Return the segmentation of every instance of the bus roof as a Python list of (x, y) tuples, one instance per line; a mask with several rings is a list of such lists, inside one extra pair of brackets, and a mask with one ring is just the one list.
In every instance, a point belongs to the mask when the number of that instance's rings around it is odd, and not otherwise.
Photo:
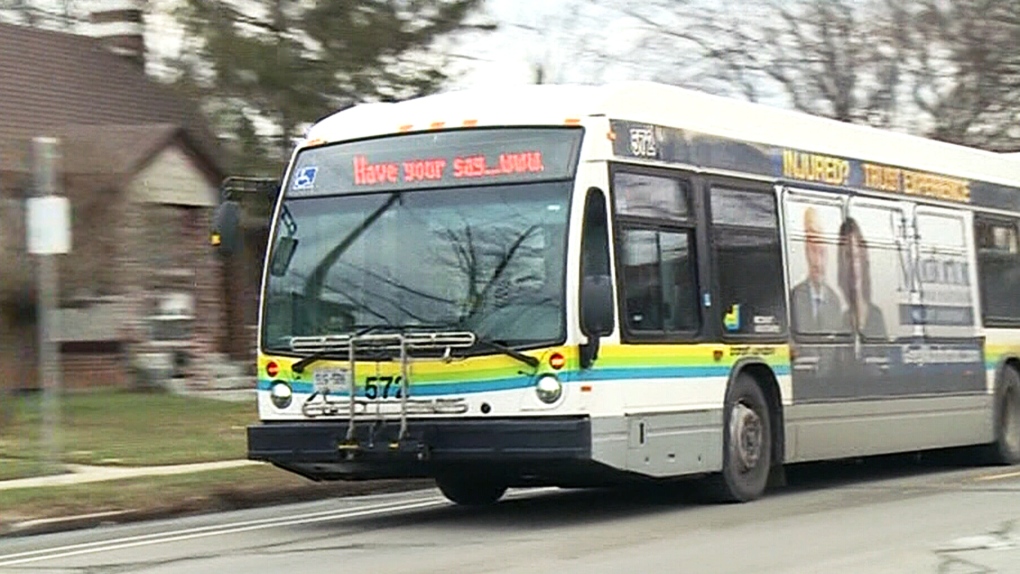
[(672, 127), (750, 143), (778, 146), (1013, 186), (1020, 186), (1020, 154), (1000, 154), (862, 125), (852, 124), (771, 106), (707, 94), (703, 92), (653, 82), (629, 81), (599, 85), (533, 85), (486, 87), (447, 92), (400, 102), (361, 104), (325, 117), (310, 129), (306, 140), (338, 141), (411, 131), (471, 126), (558, 125), (594, 116)]

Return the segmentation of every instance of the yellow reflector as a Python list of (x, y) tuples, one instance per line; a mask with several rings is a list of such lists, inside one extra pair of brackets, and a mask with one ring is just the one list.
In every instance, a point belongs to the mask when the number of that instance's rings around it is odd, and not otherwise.
[(213, 246), (217, 246), (221, 244), (221, 238), (220, 234), (214, 232), (211, 236), (211, 243)]

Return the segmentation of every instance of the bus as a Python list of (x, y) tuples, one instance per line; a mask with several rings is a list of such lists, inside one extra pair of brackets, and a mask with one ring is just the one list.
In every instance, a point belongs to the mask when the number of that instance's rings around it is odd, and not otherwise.
[[(433, 479), (446, 498), (461, 505), (493, 505), (510, 488), (540, 486), (571, 488), (692, 478), (720, 501), (747, 502), (782, 483), (786, 464), (960, 447), (993, 464), (1020, 463), (1020, 162), (1017, 158), (650, 82), (626, 82), (595, 86), (543, 85), (455, 91), (400, 102), (357, 105), (316, 121), (296, 148), (277, 188), (263, 277), (258, 328), (257, 423), (247, 428), (248, 457), (313, 480)], [(215, 232), (221, 249), (231, 249), (238, 202), (227, 199), (218, 209)]]

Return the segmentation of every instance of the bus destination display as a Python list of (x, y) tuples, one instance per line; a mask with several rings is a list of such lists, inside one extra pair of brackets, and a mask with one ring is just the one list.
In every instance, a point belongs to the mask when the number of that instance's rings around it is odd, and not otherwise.
[(475, 184), (518, 183), (564, 179), (572, 177), (576, 167), (581, 131), (577, 129), (485, 129), (413, 134), (311, 148), (300, 153), (286, 189), (289, 197), (333, 195), (371, 191), (393, 191)]
[(486, 155), (471, 155), (460, 157), (454, 157), (451, 162), (444, 158), (417, 159), (400, 162), (384, 162), (374, 163), (363, 154), (353, 157), (354, 186), (370, 186), (389, 183), (394, 184), (401, 182), (440, 181), (449, 175), (455, 178), (485, 178), (516, 174), (539, 173), (544, 171), (542, 151), (500, 153), (495, 163), (490, 165)]

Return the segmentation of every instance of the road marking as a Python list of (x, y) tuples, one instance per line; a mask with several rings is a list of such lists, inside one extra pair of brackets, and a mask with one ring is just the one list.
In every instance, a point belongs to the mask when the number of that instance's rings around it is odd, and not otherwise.
[(973, 480), (977, 481), (988, 481), (1004, 479), (1009, 478), (1020, 477), (1020, 471), (1016, 471), (1012, 472), (978, 477)]
[[(330, 510), (279, 517), (251, 520), (119, 538), (9, 554), (0, 556), (0, 567), (10, 566), (104, 552), (108, 552), (142, 546), (184, 541), (203, 537), (220, 536), (286, 526), (291, 526), (335, 520), (357, 518), (450, 505), (444, 497), (434, 496), (417, 500), (384, 503), (356, 508)], [(557, 491), (556, 487), (527, 489), (507, 494), (506, 499), (520, 499)]]
[(357, 518), (394, 512), (414, 510), (450, 504), (443, 498), (435, 497), (418, 501), (384, 504), (355, 509), (336, 510), (284, 517), (244, 521), (232, 524), (216, 525), (92, 542), (4, 555), (0, 555), (0, 567), (17, 565), (95, 553), (119, 550), (142, 546), (182, 541), (199, 538), (232, 534), (285, 526), (290, 526), (342, 519)]

